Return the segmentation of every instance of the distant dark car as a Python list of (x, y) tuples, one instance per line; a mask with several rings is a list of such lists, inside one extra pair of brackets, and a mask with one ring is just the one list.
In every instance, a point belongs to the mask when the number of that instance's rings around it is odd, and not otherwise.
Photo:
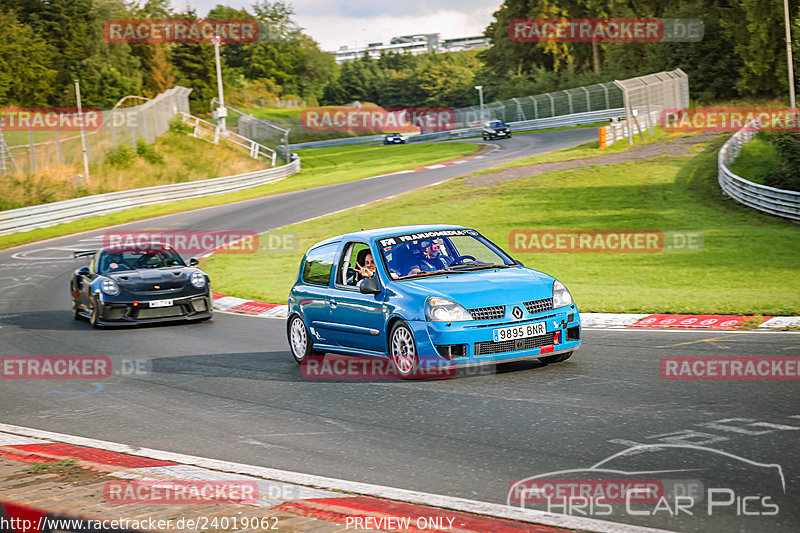
[(510, 138), (511, 134), (510, 128), (503, 121), (497, 120), (492, 120), (484, 123), (482, 130), (482, 135), (484, 140), (490, 140), (502, 138)]
[(399, 133), (390, 133), (385, 135), (383, 143), (386, 145), (395, 144), (404, 144), (407, 142), (407, 138), (403, 135)]
[(213, 310), (210, 282), (208, 276), (196, 266), (199, 262), (193, 258), (187, 265), (176, 251), (167, 244), (155, 243), (144, 243), (132, 248), (107, 247), (103, 249), (75, 252), (75, 257), (92, 256), (90, 264), (75, 271), (70, 282), (73, 318), (87, 317), (93, 327), (125, 325), (178, 320), (206, 320), (211, 318)]

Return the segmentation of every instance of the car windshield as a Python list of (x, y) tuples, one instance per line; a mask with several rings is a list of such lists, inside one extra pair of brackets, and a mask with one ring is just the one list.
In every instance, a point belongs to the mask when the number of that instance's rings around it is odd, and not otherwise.
[(378, 240), (384, 261), (390, 276), (394, 279), (403, 279), (427, 276), (435, 274), (458, 273), (495, 268), (504, 268), (518, 264), (493, 243), (473, 230), (439, 230), (399, 235)]
[(505, 126), (505, 123), (500, 121), (493, 121), (495, 122), (490, 122), (489, 125), (491, 127), (501, 127)]
[(172, 251), (166, 250), (146, 250), (144, 251), (126, 251), (118, 253), (112, 252), (104, 252), (99, 259), (99, 263), (98, 273), (104, 273), (119, 272), (129, 270), (160, 268), (179, 267), (186, 266), (180, 255)]

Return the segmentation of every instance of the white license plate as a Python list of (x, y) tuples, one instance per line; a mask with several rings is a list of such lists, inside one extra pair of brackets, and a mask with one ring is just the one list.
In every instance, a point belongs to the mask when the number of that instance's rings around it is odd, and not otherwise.
[(168, 299), (166, 300), (158, 300), (150, 301), (149, 303), (149, 307), (152, 308), (165, 307), (169, 307), (173, 305), (173, 301), (172, 299)]
[(538, 322), (540, 323), (535, 323), (504, 328), (498, 328), (493, 330), (493, 341), (497, 342), (502, 341), (512, 340), (544, 335), (546, 332), (546, 322)]

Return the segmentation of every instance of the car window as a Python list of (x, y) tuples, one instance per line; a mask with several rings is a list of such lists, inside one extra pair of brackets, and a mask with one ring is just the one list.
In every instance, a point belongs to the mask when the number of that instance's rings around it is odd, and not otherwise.
[(116, 272), (128, 270), (155, 268), (180, 267), (186, 265), (180, 255), (174, 252), (165, 250), (147, 250), (149, 251), (121, 252), (105, 252), (101, 254), (98, 263), (98, 272), (103, 273)]
[(372, 255), (369, 247), (366, 243), (360, 242), (351, 242), (346, 245), (343, 251), (337, 270), (336, 284), (355, 287), (362, 278), (356, 271), (357, 266), (361, 267), (365, 266), (367, 255)]
[(302, 278), (305, 283), (316, 285), (327, 286), (329, 283), (336, 251), (337, 247), (337, 243), (331, 243), (312, 250), (308, 252), (304, 266)]

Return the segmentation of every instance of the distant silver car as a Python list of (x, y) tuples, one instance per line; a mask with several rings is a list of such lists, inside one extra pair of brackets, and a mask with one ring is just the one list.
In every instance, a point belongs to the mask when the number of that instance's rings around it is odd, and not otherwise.
[(390, 133), (385, 135), (384, 139), (383, 144), (387, 145), (394, 144), (404, 144), (407, 142), (407, 138), (403, 135), (399, 133)]
[(482, 135), (484, 140), (489, 140), (501, 138), (510, 138), (511, 134), (510, 129), (506, 123), (496, 119), (494, 119), (484, 123), (482, 130)]

